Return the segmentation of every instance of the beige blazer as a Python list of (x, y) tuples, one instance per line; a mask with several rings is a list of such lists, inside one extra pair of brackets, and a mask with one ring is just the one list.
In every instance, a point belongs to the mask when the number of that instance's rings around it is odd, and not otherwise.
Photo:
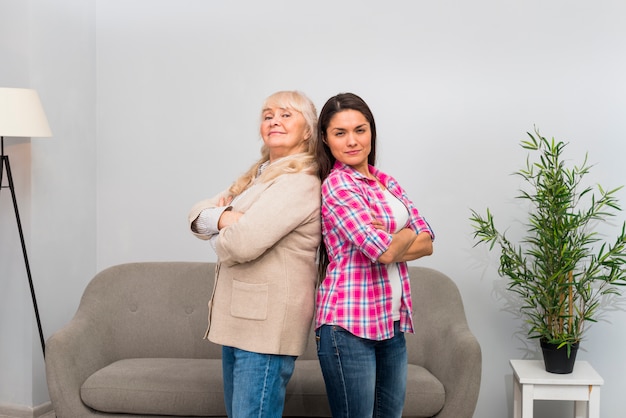
[[(233, 210), (245, 213), (237, 223), (221, 230), (215, 248), (218, 257), (214, 290), (209, 302), (209, 324), (205, 337), (215, 343), (254, 352), (285, 355), (301, 355), (305, 350), (313, 316), (317, 268), (316, 256), (321, 237), (320, 214), (320, 181), (316, 176), (302, 172), (293, 174), (283, 174), (268, 182), (253, 185), (234, 202)], [(225, 191), (210, 199), (197, 203), (189, 213), (189, 227), (203, 209), (215, 206)], [(209, 239), (206, 235), (195, 234), (198, 238)]]

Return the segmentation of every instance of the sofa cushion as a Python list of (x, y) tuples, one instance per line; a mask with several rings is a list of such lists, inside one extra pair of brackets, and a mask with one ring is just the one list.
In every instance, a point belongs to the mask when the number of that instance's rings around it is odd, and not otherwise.
[[(81, 399), (86, 405), (101, 412), (185, 416), (224, 416), (221, 359), (204, 359), (138, 358), (117, 361), (91, 375), (81, 387)], [(319, 361), (298, 359), (294, 374), (288, 385), (285, 406), (285, 416), (331, 417)], [(432, 374), (422, 367), (408, 364), (407, 395), (403, 416), (421, 417), (434, 415), (443, 408), (445, 397), (444, 387)]]
[(101, 412), (116, 413), (192, 416), (225, 416), (223, 393), (221, 359), (143, 358), (136, 358), (117, 361), (97, 371), (86, 380), (81, 387), (81, 399), (86, 405)]
[[(323, 377), (318, 360), (298, 359), (293, 375), (288, 385), (285, 403), (284, 416), (313, 417), (331, 417)], [(445, 400), (445, 390), (443, 384), (425, 368), (417, 365), (408, 364), (406, 399), (402, 417), (430, 417), (435, 415), (443, 408)]]

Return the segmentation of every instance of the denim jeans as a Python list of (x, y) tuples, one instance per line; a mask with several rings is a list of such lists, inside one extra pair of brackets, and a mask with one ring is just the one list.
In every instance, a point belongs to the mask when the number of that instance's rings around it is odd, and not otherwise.
[(404, 334), (399, 331), (399, 321), (394, 326), (394, 338), (378, 341), (360, 338), (340, 327), (331, 325), (324, 325), (316, 331), (318, 355), (324, 378), (331, 411), (334, 418), (401, 418), (406, 393), (407, 365), (407, 354)]
[(222, 349), (222, 358), (225, 404), (228, 417), (233, 418), (282, 418), (287, 383), (293, 374), (296, 356), (275, 355), (255, 353), (231, 347), (225, 346)]

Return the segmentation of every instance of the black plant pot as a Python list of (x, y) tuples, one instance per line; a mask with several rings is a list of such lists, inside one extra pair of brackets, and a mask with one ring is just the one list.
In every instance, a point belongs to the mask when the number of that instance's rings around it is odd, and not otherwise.
[(579, 345), (579, 343), (572, 344), (569, 356), (567, 346), (560, 347), (559, 349), (557, 344), (552, 344), (541, 338), (540, 343), (542, 349), (545, 367), (547, 372), (558, 374), (570, 374), (573, 370), (576, 356)]

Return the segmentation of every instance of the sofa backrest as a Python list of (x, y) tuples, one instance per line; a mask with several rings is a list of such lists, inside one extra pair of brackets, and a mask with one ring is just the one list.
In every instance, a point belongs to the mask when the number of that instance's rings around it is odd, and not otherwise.
[[(92, 317), (93, 321), (103, 328), (97, 332), (105, 332), (115, 358), (149, 357), (221, 358), (221, 347), (202, 338), (207, 326), (207, 304), (213, 290), (215, 263), (205, 262), (142, 262), (113, 266), (97, 274), (86, 288), (77, 315), (78, 319)], [(462, 300), (456, 284), (447, 276), (436, 270), (424, 267), (409, 266), (414, 312), (415, 334), (407, 334), (407, 344), (411, 346), (409, 353), (409, 363), (424, 364), (425, 358), (437, 357), (435, 353), (427, 353), (428, 349), (439, 344), (423, 344), (428, 340), (445, 339), (448, 332), (455, 326), (467, 327)], [(312, 325), (306, 352), (299, 358), (306, 359), (317, 359), (314, 330)]]
[(221, 347), (202, 339), (207, 325), (207, 304), (212, 292), (215, 263), (173, 262), (142, 262), (118, 265), (103, 270), (94, 277), (85, 290), (76, 316), (79, 320), (83, 318), (103, 327), (96, 332), (106, 332), (113, 358), (148, 357), (201, 358), (221, 358)]

